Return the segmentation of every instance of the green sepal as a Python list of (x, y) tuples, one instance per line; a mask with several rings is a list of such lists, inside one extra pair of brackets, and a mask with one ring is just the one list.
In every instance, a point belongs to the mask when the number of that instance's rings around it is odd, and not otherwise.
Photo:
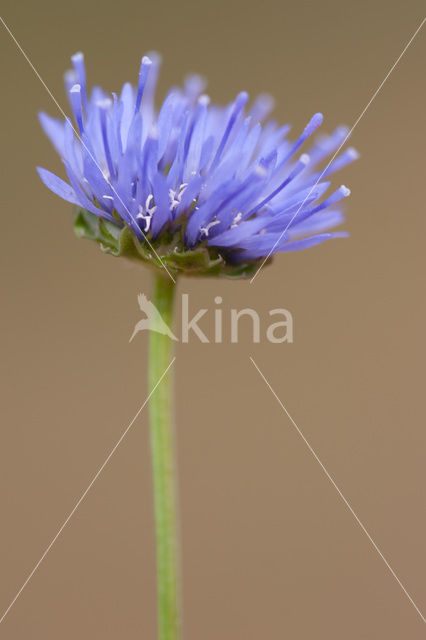
[(202, 245), (190, 250), (183, 247), (180, 232), (174, 235), (166, 232), (149, 245), (147, 241), (140, 241), (128, 227), (120, 226), (101, 218), (82, 208), (77, 208), (74, 223), (74, 231), (78, 237), (96, 241), (104, 253), (108, 253), (116, 257), (124, 257), (131, 260), (141, 262), (150, 267), (156, 269), (167, 267), (168, 271), (174, 275), (203, 276), (234, 278), (250, 278), (259, 267), (261, 260), (252, 261), (247, 263), (229, 264), (217, 249)]

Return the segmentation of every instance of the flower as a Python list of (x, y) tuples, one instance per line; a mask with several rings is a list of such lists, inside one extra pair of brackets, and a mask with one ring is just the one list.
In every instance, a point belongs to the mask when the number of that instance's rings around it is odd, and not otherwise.
[(322, 123), (323, 116), (316, 112), (296, 141), (291, 142), (287, 137), (289, 126), (280, 127), (273, 121), (265, 121), (273, 105), (270, 96), (261, 96), (248, 108), (248, 93), (242, 92), (227, 106), (211, 105), (200, 76), (190, 76), (182, 88), (171, 88), (158, 112), (153, 104), (160, 60), (156, 53), (142, 58), (137, 89), (126, 83), (118, 97), (114, 92), (111, 97), (97, 86), (88, 95), (83, 54), (77, 53), (72, 57), (73, 69), (65, 74), (65, 83), (76, 126), (68, 119), (63, 122), (40, 112), (40, 123), (64, 162), (69, 184), (46, 169), (38, 168), (40, 178), (50, 190), (78, 207), (75, 227), (77, 234), (97, 240), (104, 251), (144, 260), (156, 265), (164, 262), (177, 273), (181, 271), (235, 275), (247, 275), (253, 265), (275, 253), (307, 248), (333, 237), (347, 235), (328, 230), (342, 222), (343, 214), (337, 203), (351, 193), (344, 185), (326, 197), (330, 175), (356, 158), (357, 152), (350, 147), (335, 157), (325, 171), (319, 168), (344, 142), (349, 131), (341, 126), (330, 135), (317, 138), (308, 154), (298, 155), (300, 148)]

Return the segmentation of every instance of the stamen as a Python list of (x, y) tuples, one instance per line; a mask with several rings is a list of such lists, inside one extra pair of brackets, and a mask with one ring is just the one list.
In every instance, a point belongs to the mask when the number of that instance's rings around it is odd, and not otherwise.
[(145, 208), (141, 205), (139, 205), (139, 212), (136, 217), (138, 219), (143, 219), (145, 223), (144, 229), (144, 233), (148, 232), (150, 228), (153, 214), (156, 212), (157, 206), (152, 204), (154, 198), (154, 194), (149, 194), (145, 202)]
[(154, 195), (150, 194), (147, 198), (145, 203), (145, 207), (147, 215), (152, 216), (155, 212), (157, 208), (155, 205), (150, 206), (152, 205), (151, 204), (154, 200)]
[(135, 217), (138, 219), (143, 219), (145, 223), (144, 225), (144, 229), (143, 230), (146, 234), (149, 230), (151, 222), (151, 216), (149, 215), (145, 215), (142, 213), (143, 209), (141, 205), (139, 205), (139, 209), (140, 213)]
[(188, 183), (182, 183), (179, 188), (178, 190), (169, 189), (170, 206), (170, 210), (172, 213), (175, 209), (180, 203), (183, 195), (188, 185)]
[(231, 224), (231, 228), (233, 228), (237, 227), (239, 222), (240, 222), (242, 218), (242, 214), (240, 211), (234, 218)]
[(209, 235), (209, 230), (214, 226), (221, 223), (220, 222), (219, 220), (214, 220), (206, 225), (205, 227), (201, 227), (200, 230), (200, 234), (201, 234), (205, 235), (206, 239)]

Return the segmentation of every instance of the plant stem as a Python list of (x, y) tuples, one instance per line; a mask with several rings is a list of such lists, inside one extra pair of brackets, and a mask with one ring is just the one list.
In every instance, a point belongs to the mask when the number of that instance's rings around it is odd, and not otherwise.
[[(179, 636), (179, 589), (175, 467), (174, 439), (172, 417), (172, 396), (173, 388), (171, 371), (168, 371), (150, 399), (150, 426), (156, 541), (157, 572), (158, 640), (177, 640)], [(171, 363), (173, 351), (172, 340), (169, 336), (155, 331), (155, 321), (151, 326), (149, 348), (149, 387), (151, 391)], [(153, 298), (153, 303), (168, 327), (173, 331), (173, 307), (175, 284), (167, 274), (159, 272), (155, 274)]]

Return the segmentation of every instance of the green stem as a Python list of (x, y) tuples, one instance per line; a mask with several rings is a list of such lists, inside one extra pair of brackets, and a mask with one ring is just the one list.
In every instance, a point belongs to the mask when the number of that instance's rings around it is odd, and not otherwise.
[[(177, 640), (179, 636), (179, 590), (175, 465), (174, 442), (172, 416), (172, 376), (169, 370), (152, 395), (150, 402), (151, 447), (156, 535), (158, 618), (158, 640)], [(151, 329), (149, 348), (149, 387), (151, 392), (172, 361), (173, 350), (171, 337)], [(173, 331), (173, 307), (175, 284), (167, 274), (159, 272), (155, 276), (153, 297), (152, 301), (165, 323)]]

